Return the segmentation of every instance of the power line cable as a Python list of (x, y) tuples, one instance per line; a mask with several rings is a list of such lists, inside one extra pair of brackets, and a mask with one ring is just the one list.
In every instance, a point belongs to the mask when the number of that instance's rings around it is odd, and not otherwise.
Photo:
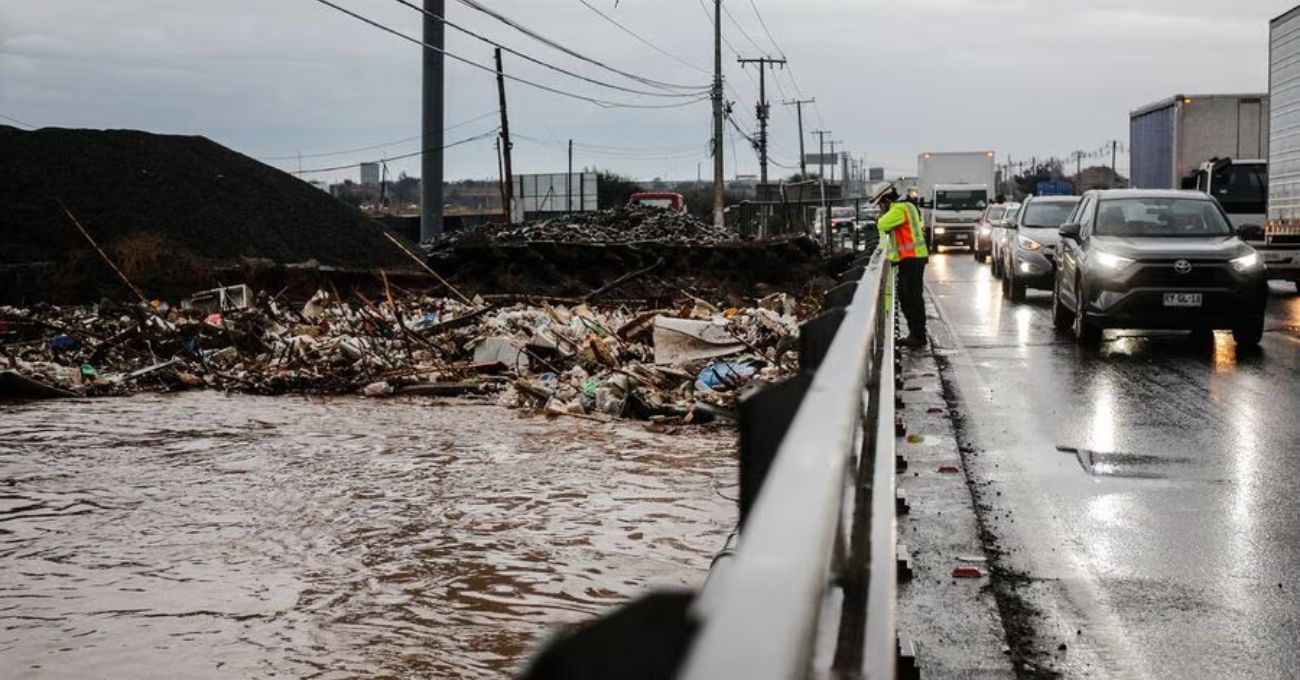
[[(264, 161), (278, 161), (319, 158), (351, 154), (394, 146), (421, 139), (421, 134), (385, 143), (376, 144), (368, 146), (338, 151), (278, 156), (258, 157), (255, 160)], [(443, 128), (444, 133), (479, 121), (491, 117), (499, 115), (498, 111), (494, 110), (476, 117)]]
[(490, 131), (435, 148), (423, 149), (415, 152), (389, 157), (337, 166), (296, 171), (290, 174), (298, 175), (328, 172), (348, 169), (358, 167), (366, 163), (385, 163), (420, 156), (438, 150), (444, 150), (497, 135), (501, 128), (495, 128)]
[(753, 10), (764, 32), (774, 48), (783, 60), (787, 57), (770, 32), (756, 3), (755, 0), (749, 0), (749, 3)]
[[(661, 109), (682, 107), (708, 100), (710, 95), (706, 93), (695, 99), (671, 104), (640, 104), (610, 101), (566, 91), (509, 74), (503, 74), (504, 78), (558, 95), (594, 104), (602, 108)], [(496, 69), (478, 63), (412, 37), (369, 18), (340, 6), (328, 0), (314, 0), (319, 3), (330, 7), (351, 17), (412, 43), (440, 53), (447, 57), (471, 67), (491, 74), (495, 77), (497, 73)], [(470, 0), (460, 0), (465, 3)]]
[(754, 40), (738, 21), (730, 10), (725, 2), (721, 4), (724, 13), (741, 34), (761, 55), (766, 56), (767, 52)]
[[(395, 2), (433, 18), (454, 29), (529, 62), (580, 80), (600, 86), (625, 92), (647, 96), (677, 98), (684, 98), (698, 96), (698, 91), (706, 90), (708, 86), (695, 86), (690, 88), (697, 93), (686, 93), (654, 92), (629, 88), (609, 83), (576, 73), (536, 58), (504, 45), (471, 30), (458, 25), (437, 14), (424, 9), (406, 0), (395, 0)], [(656, 82), (616, 70), (602, 64), (601, 67), (640, 82)]]
[(34, 125), (13, 117), (4, 114), (0, 114), (0, 119), (4, 119), (19, 125), (34, 129), (37, 129), (38, 126)]
[(709, 74), (709, 71), (703, 69), (696, 65), (686, 61), (644, 38), (621, 23), (606, 14), (586, 0), (577, 0), (583, 5), (607, 21), (654, 50), (672, 59), (677, 62), (702, 73)]
[[(700, 89), (700, 86), (675, 84), (649, 79), (615, 69), (598, 60), (584, 55), (552, 39), (546, 37), (508, 17), (479, 3), (475, 0), (456, 0), (464, 5), (485, 14), (530, 37), (572, 57), (599, 67), (608, 69), (644, 84), (675, 89)], [(703, 73), (707, 72), (692, 66)], [(711, 86), (703, 86), (704, 90)]]

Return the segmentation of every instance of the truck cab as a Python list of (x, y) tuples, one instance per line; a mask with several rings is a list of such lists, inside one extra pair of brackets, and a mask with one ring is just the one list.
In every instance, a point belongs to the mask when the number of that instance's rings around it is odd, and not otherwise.
[(1269, 278), (1296, 281), (1300, 278), (1300, 230), (1276, 220), (1269, 220), (1267, 211), (1269, 179), (1267, 161), (1263, 159), (1220, 159), (1216, 158), (1201, 164), (1194, 173), (1183, 181), (1184, 188), (1202, 191), (1218, 200), (1242, 238), (1259, 252), (1269, 270)]
[(685, 199), (680, 193), (668, 192), (640, 192), (632, 195), (629, 201), (629, 206), (651, 207), (665, 209), (678, 213), (686, 213)]
[(923, 220), (927, 228), (929, 244), (933, 248), (948, 246), (974, 247), (976, 227), (989, 203), (990, 186), (981, 184), (939, 184), (934, 187), (932, 195), (925, 198)]

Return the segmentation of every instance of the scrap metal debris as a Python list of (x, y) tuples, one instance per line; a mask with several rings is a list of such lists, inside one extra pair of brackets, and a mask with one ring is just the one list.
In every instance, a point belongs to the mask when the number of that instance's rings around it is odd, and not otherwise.
[(744, 307), (720, 308), (702, 300), (688, 299), (675, 308), (647, 309), (553, 304), (494, 306), (478, 298), (468, 302), (408, 293), (395, 298), (391, 290), (373, 301), (360, 292), (343, 300), (337, 292), (321, 290), (304, 303), (292, 304), (242, 291), (237, 296), (208, 291), (181, 305), (102, 302), (91, 306), (0, 307), (0, 399), (111, 395), (204, 388), (263, 394), (360, 394), (365, 396), (494, 394), (505, 405), (559, 415), (701, 422), (730, 418), (737, 389), (753, 381), (773, 381), (797, 369), (798, 301), (785, 294), (772, 295)]

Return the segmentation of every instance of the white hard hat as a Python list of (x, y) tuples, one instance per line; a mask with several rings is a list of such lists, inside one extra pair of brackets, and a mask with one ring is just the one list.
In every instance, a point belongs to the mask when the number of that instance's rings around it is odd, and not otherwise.
[(892, 192), (895, 196), (898, 193), (896, 188), (891, 182), (880, 182), (872, 186), (870, 201), (871, 204), (877, 204)]

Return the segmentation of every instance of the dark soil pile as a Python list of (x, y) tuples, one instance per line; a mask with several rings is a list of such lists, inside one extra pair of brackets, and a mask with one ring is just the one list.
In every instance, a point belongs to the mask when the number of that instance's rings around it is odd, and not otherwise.
[(281, 265), (314, 261), (333, 268), (410, 268), (411, 261), (384, 237), (382, 227), (303, 181), (201, 137), (162, 135), (126, 130), (83, 130), (48, 128), (30, 132), (0, 125), (0, 301), (45, 299), (65, 302), (128, 294), (59, 207), (61, 200), (121, 268), (149, 295), (168, 298), (214, 282), (218, 272), (251, 257)]

